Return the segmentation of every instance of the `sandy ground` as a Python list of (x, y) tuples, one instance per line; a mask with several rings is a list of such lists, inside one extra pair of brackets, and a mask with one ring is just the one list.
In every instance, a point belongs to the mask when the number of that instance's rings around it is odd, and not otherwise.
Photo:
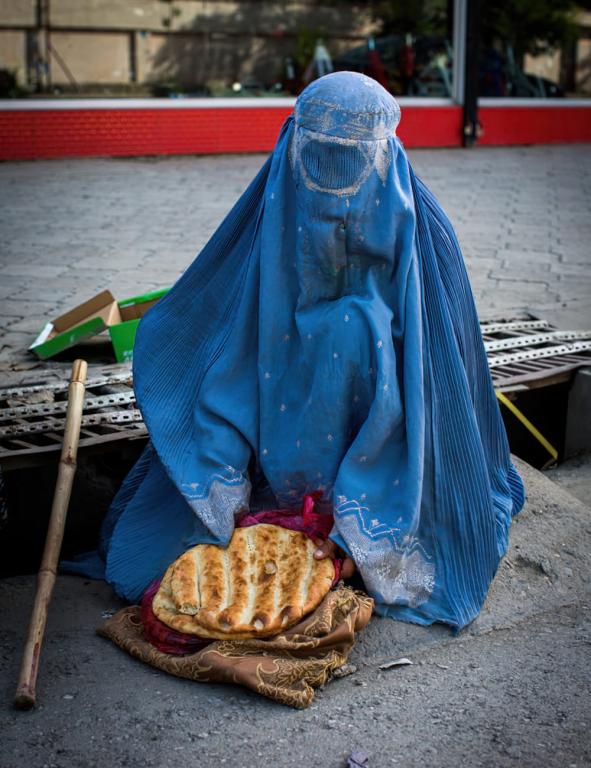
[(591, 504), (591, 452), (586, 452), (569, 459), (557, 466), (546, 471), (548, 477), (584, 503)]
[[(105, 584), (60, 576), (51, 609), (38, 688), (39, 708), (32, 712), (15, 712), (11, 707), (23, 638), (34, 590), (34, 577), (16, 577), (0, 582), (2, 704), (0, 711), (3, 747), (0, 763), (4, 768), (139, 766), (171, 768), (181, 763), (202, 766), (341, 766), (354, 749), (367, 754), (371, 768), (383, 766), (585, 766), (591, 762), (589, 648), (591, 644), (591, 510), (538, 472), (519, 463), (529, 495), (526, 507), (513, 523), (510, 551), (502, 563), (481, 616), (457, 637), (442, 626), (426, 628), (374, 617), (360, 638), (349, 660), (358, 668), (354, 674), (326, 685), (308, 710), (294, 711), (237, 687), (198, 684), (169, 677), (137, 662), (93, 632), (104, 616), (121, 605)], [(405, 655), (414, 665), (381, 672), (380, 663)]]

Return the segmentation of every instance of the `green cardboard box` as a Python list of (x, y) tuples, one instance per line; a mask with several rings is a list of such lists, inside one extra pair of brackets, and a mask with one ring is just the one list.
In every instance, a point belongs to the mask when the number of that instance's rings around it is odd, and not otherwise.
[(41, 359), (48, 359), (69, 348), (86, 341), (104, 332), (108, 332), (113, 347), (115, 358), (118, 362), (131, 361), (136, 332), (141, 318), (149, 308), (170, 290), (165, 288), (123, 300), (117, 301), (109, 290), (105, 290), (46, 325), (29, 348)]

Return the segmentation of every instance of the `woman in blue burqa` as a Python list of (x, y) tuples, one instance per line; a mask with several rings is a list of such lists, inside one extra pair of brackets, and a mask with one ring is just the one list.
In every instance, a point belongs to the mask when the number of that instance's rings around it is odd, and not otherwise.
[(133, 601), (187, 548), (203, 541), (225, 545), (233, 533), (235, 517), (250, 508), (300, 508), (304, 495), (318, 490), (335, 518), (330, 541), (352, 559), (380, 615), (426, 624), (443, 621), (459, 629), (477, 616), (506, 545), (511, 518), (523, 504), (523, 486), (514, 469), (490, 376), (471, 291), (455, 233), (433, 195), (414, 174), (395, 131), (401, 115), (396, 101), (376, 80), (342, 71), (316, 80), (302, 93), (280, 133), (274, 152), (192, 265), (140, 323), (134, 354), (134, 387), (151, 441), (116, 497), (102, 532), (107, 578), (119, 595)]

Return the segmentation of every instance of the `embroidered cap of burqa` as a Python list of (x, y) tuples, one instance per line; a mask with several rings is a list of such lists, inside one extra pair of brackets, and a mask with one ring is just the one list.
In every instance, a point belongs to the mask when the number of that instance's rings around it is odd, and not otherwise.
[(103, 541), (107, 578), (119, 593), (132, 601), (186, 548), (200, 542), (228, 543), (236, 515), (250, 506), (253, 468), (266, 478), (276, 506), (298, 508), (304, 494), (320, 489), (333, 506), (333, 539), (352, 556), (379, 613), (420, 623), (439, 621), (462, 627), (477, 615), (507, 543), (510, 518), (523, 504), (523, 487), (510, 461), (507, 442), (490, 378), (471, 291), (454, 231), (431, 193), (414, 175), (395, 131), (401, 115), (395, 99), (373, 79), (343, 71), (316, 80), (301, 94), (269, 160), (189, 269), (140, 323), (134, 355), (135, 392), (150, 434), (150, 444), (118, 494), (106, 522)]

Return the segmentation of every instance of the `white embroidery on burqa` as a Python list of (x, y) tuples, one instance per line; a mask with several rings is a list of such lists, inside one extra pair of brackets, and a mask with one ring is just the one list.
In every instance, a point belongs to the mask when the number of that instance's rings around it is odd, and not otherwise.
[[(385, 604), (405, 604), (415, 608), (427, 601), (432, 593), (435, 579), (435, 564), (415, 536), (403, 535), (401, 529), (389, 527), (370, 515), (370, 509), (358, 501), (339, 496), (335, 511), (338, 531), (345, 541), (369, 591), (379, 596)], [(370, 522), (367, 526), (366, 517)]]
[(197, 516), (212, 533), (221, 537), (227, 537), (233, 529), (235, 516), (248, 508), (251, 491), (251, 484), (241, 471), (227, 465), (223, 470), (211, 476), (207, 485), (194, 482), (181, 484), (181, 490), (185, 499)]
[(385, 184), (389, 167), (391, 160), (391, 156), (390, 147), (388, 142), (380, 141), (376, 149), (376, 153), (374, 157), (374, 167), (382, 183)]
[[(297, 101), (294, 112), (296, 126), (318, 131), (322, 134), (364, 141), (386, 138), (394, 134), (400, 121), (400, 108), (395, 99), (382, 88), (376, 86), (376, 81), (363, 75), (356, 75), (352, 81), (350, 73), (337, 73), (328, 78), (324, 78), (311, 85)], [(360, 97), (359, 85), (366, 85), (373, 93)], [(340, 81), (334, 90), (331, 86), (336, 85), (336, 81)]]

